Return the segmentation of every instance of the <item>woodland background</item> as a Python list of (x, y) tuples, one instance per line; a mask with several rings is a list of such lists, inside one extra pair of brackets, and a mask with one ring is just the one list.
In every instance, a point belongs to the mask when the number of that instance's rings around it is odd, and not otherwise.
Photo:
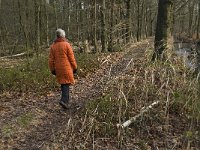
[[(73, 42), (80, 50), (91, 51), (90, 46), (94, 46), (92, 50), (96, 52), (113, 51), (119, 50), (119, 47), (131, 41), (138, 41), (154, 35), (156, 26), (158, 1), (156, 0), (113, 0), (109, 1), (103, 0), (25, 0), (0, 0), (0, 27), (0, 47), (1, 51), (0, 52), (1, 56), (18, 53), (22, 51), (35, 50), (37, 53), (41, 47), (47, 47), (52, 43), (55, 38), (55, 30), (58, 28), (62, 28), (66, 31), (66, 35), (69, 41)], [(176, 37), (199, 39), (199, 33), (200, 23), (199, 0), (175, 0), (173, 6), (173, 11), (172, 20), (173, 25), (172, 34)], [(87, 45), (89, 45), (89, 50), (87, 46)]]

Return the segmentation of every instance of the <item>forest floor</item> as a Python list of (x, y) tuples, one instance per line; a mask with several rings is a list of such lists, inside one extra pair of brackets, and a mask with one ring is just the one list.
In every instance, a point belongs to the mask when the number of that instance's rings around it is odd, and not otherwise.
[[(96, 71), (83, 78), (79, 78), (76, 83), (71, 89), (71, 102), (73, 107), (68, 110), (64, 110), (59, 106), (60, 92), (50, 92), (47, 96), (37, 97), (36, 95), (26, 94), (14, 97), (5, 93), (1, 95), (0, 114), (1, 119), (0, 124), (1, 129), (0, 136), (0, 149), (26, 150), (32, 150), (41, 149), (48, 150), (75, 149), (79, 150), (86, 149), (102, 150), (127, 149), (180, 149), (191, 147), (197, 150), (200, 145), (200, 140), (193, 136), (193, 132), (190, 132), (190, 125), (187, 119), (184, 115), (179, 115), (176, 113), (172, 113), (168, 119), (168, 123), (166, 123), (166, 116), (161, 116), (164, 118), (154, 118), (154, 116), (146, 121), (144, 116), (143, 120), (138, 125), (132, 126), (121, 136), (117, 133), (116, 124), (110, 127), (106, 126), (110, 123), (105, 120), (98, 121), (98, 115), (104, 115), (104, 113), (98, 112), (101, 104), (99, 102), (93, 107), (94, 104), (90, 102), (109, 95), (106, 91), (109, 87), (112, 81), (123, 76), (128, 77), (133, 74), (133, 69), (139, 71), (146, 62), (144, 56), (146, 50), (152, 48), (153, 44), (152, 40), (144, 40), (144, 41), (130, 45), (124, 52), (120, 52), (113, 55), (111, 54), (106, 56), (104, 60), (101, 61), (101, 67)], [(134, 107), (137, 111), (129, 116), (130, 117), (136, 115), (143, 106), (139, 105)], [(159, 108), (159, 109), (152, 113), (156, 116), (163, 110)], [(104, 124), (108, 130), (98, 124)], [(105, 105), (111, 104), (106, 100)], [(120, 82), (116, 82), (117, 86), (120, 86)], [(148, 105), (152, 103), (144, 101)], [(107, 131), (100, 131), (100, 129), (104, 129)], [(199, 134), (197, 130), (195, 135)], [(143, 80), (143, 76), (139, 79)], [(110, 114), (114, 115), (118, 116), (118, 114)], [(115, 104), (118, 105), (118, 100)], [(115, 94), (116, 98), (118, 93)], [(104, 103), (102, 108), (104, 109)], [(79, 105), (79, 107), (74, 106)]]

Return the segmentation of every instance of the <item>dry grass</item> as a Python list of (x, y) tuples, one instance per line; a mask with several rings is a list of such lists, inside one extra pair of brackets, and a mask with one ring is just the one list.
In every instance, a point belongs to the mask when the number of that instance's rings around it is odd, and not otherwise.
[[(108, 70), (107, 74), (102, 78), (105, 83), (99, 97), (94, 96), (92, 100), (87, 102), (84, 108), (74, 112), (57, 112), (58, 107), (52, 108), (56, 110), (51, 114), (58, 118), (52, 118), (45, 113), (44, 118), (49, 117), (46, 121), (48, 127), (42, 122), (42, 118), (36, 118), (30, 119), (30, 117), (22, 117), (21, 122), (26, 125), (28, 129), (33, 122), (37, 122), (37, 128), (33, 130), (37, 132), (30, 137), (38, 136), (37, 129), (41, 129), (45, 131), (41, 138), (49, 137), (42, 142), (38, 143), (35, 148), (56, 150), (65, 149), (75, 149), (79, 150), (88, 149), (101, 150), (108, 149), (112, 150), (125, 149), (136, 149), (140, 150), (157, 149), (198, 149), (200, 146), (200, 134), (199, 119), (200, 115), (199, 86), (199, 81), (196, 74), (184, 66), (182, 60), (178, 58), (174, 55), (164, 62), (151, 63), (150, 58), (152, 53), (151, 48), (146, 47), (145, 57), (139, 57), (141, 54), (131, 52), (124, 56), (126, 58), (118, 63), (117, 68), (114, 63)], [(127, 128), (121, 129), (117, 127), (117, 124), (121, 124), (132, 117), (137, 115), (148, 106), (158, 100), (160, 104), (141, 116)], [(13, 132), (18, 133), (9, 126), (4, 126), (3, 133), (11, 139)], [(99, 60), (104, 65), (110, 58), (109, 55)], [(27, 135), (25, 140), (30, 140), (28, 144), (33, 144)], [(138, 46), (132, 50), (138, 51)], [(101, 81), (101, 79), (96, 76), (96, 80)], [(38, 128), (41, 126), (45, 128)], [(31, 120), (31, 122), (26, 123)]]

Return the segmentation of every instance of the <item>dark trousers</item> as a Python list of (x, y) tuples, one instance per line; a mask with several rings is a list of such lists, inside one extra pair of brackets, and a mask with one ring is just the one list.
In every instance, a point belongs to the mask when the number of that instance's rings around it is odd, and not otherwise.
[(61, 90), (62, 94), (61, 97), (61, 101), (65, 102), (66, 103), (70, 102), (69, 101), (69, 84), (61, 84)]

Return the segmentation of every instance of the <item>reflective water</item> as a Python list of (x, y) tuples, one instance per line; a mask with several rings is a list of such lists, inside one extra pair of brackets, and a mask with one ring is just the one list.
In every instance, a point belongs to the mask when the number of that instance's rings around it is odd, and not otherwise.
[(174, 45), (175, 51), (175, 52), (178, 56), (182, 58), (185, 66), (191, 69), (195, 69), (196, 67), (195, 57), (193, 45), (189, 43), (178, 43)]

